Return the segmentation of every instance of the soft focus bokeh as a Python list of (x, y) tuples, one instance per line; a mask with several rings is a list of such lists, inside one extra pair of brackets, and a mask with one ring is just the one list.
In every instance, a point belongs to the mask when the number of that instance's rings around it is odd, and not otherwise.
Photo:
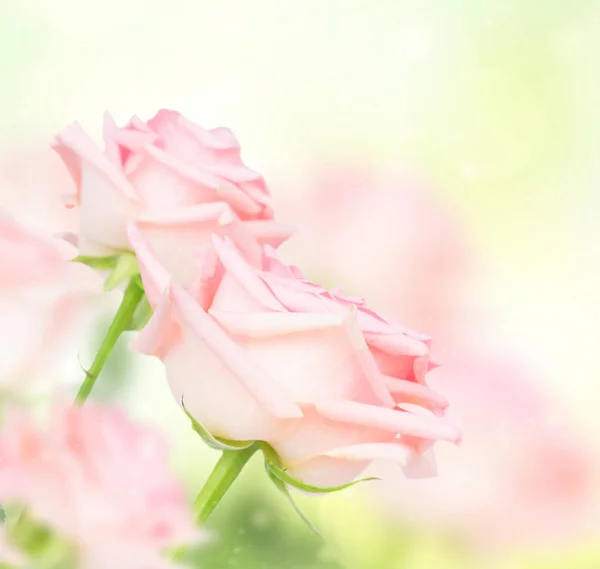
[[(401, 569), (594, 569), (600, 566), (600, 362), (600, 1), (493, 0), (462, 2), (383, 0), (221, 0), (103, 0), (0, 0), (0, 209), (30, 230), (49, 237), (76, 229), (76, 212), (64, 210), (60, 197), (72, 190), (68, 175), (48, 146), (52, 136), (74, 119), (98, 138), (106, 109), (122, 124), (134, 113), (147, 120), (160, 108), (174, 108), (206, 127), (228, 125), (239, 137), (247, 163), (265, 175), (283, 218), (300, 229), (281, 250), (282, 256), (319, 282), (365, 298), (376, 308), (434, 337), (434, 353), (444, 365), (430, 374), (433, 387), (452, 401), (452, 411), (465, 430), (463, 447), (438, 449), (439, 478), (411, 482), (384, 463), (373, 470), (384, 479), (326, 497), (297, 499), (323, 533), (324, 542), (312, 535), (267, 481), (259, 461), (253, 462), (207, 525), (213, 537), (197, 554), (198, 567), (260, 569)], [(133, 414), (164, 427), (175, 448), (174, 465), (194, 495), (217, 458), (192, 431), (169, 394), (160, 363), (126, 351), (129, 335), (115, 352), (95, 394), (103, 399), (125, 398)], [(119, 296), (112, 292), (107, 300), (95, 297), (97, 328), (73, 335), (70, 348), (61, 346), (66, 386), (81, 380), (78, 359), (87, 366)], [(1, 300), (11, 305), (10, 289)]]

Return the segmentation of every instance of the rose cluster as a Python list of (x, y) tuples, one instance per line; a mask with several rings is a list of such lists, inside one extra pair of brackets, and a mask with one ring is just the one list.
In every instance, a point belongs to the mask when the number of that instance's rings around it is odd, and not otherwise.
[[(76, 122), (64, 130), (52, 143), (74, 180), (75, 192), (64, 196), (66, 206), (77, 213), (79, 230), (64, 237), (79, 251), (73, 260), (100, 270), (108, 289), (125, 288), (122, 302), (73, 405), (55, 405), (47, 430), (24, 414), (8, 420), (0, 436), (0, 504), (25, 508), (0, 534), (0, 560), (12, 567), (20, 566), (23, 553), (58, 551), (61, 567), (146, 569), (167, 566), (181, 558), (182, 549), (175, 549), (167, 562), (164, 552), (198, 539), (183, 491), (166, 470), (166, 451), (159, 435), (131, 423), (120, 411), (85, 403), (118, 336), (126, 330), (140, 330), (132, 346), (136, 351), (161, 358), (174, 399), (206, 442), (224, 453), (196, 502), (196, 521), (204, 521), (246, 462), (257, 450), (263, 452), (269, 477), (289, 498), (288, 487), (316, 493), (338, 490), (352, 484), (369, 464), (379, 459), (398, 464), (408, 477), (434, 475), (433, 444), (438, 441), (459, 442), (461, 430), (445, 417), (446, 400), (427, 386), (427, 373), (436, 366), (430, 355), (430, 339), (375, 312), (360, 298), (349, 297), (309, 281), (298, 268), (279, 259), (276, 249), (292, 235), (290, 229), (276, 220), (264, 177), (243, 163), (239, 143), (228, 128), (204, 129), (175, 112), (162, 110), (147, 123), (134, 116), (126, 126), (119, 128), (108, 114), (104, 122), (104, 150), (100, 150)], [(0, 252), (5, 263), (0, 280), (1, 294), (17, 289), (22, 292), (64, 276), (66, 264), (53, 246), (6, 220), (0, 220)], [(49, 314), (66, 314), (54, 295)], [(40, 340), (46, 348), (52, 345), (53, 333), (46, 332)]]
[(125, 128), (117, 128), (110, 117), (105, 118), (104, 133), (106, 150), (102, 153), (76, 124), (69, 127), (57, 138), (56, 147), (75, 179), (77, 191), (71, 202), (81, 208), (81, 228), (77, 240), (82, 255), (112, 255), (121, 251), (134, 251), (139, 265), (145, 292), (155, 314), (135, 342), (136, 350), (157, 356), (164, 362), (171, 391), (192, 417), (214, 437), (238, 441), (263, 440), (274, 448), (286, 469), (305, 483), (317, 485), (340, 485), (353, 480), (371, 461), (380, 458), (395, 460), (410, 474), (425, 474), (432, 469), (431, 445), (438, 440), (457, 442), (461, 432), (442, 415), (447, 402), (427, 387), (426, 374), (434, 365), (429, 356), (429, 338), (390, 321), (367, 307), (362, 299), (348, 298), (307, 281), (296, 266), (288, 266), (277, 257), (276, 248), (290, 233), (276, 221), (264, 177), (243, 164), (237, 138), (226, 128), (206, 130), (173, 111), (161, 111), (145, 124), (135, 116)]

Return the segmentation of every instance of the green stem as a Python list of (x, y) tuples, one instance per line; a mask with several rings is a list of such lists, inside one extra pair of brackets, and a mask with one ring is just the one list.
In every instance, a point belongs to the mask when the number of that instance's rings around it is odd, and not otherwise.
[[(194, 508), (198, 525), (204, 524), (243, 469), (252, 456), (260, 449), (256, 443), (245, 449), (239, 450), (225, 450), (218, 461), (195, 501)], [(180, 561), (188, 549), (185, 545), (173, 550), (169, 558), (173, 561)]]
[(254, 444), (247, 448), (242, 450), (229, 450), (223, 451), (222, 455), (199, 494), (195, 502), (194, 506), (197, 522), (200, 526), (208, 519), (210, 515), (241, 472), (246, 464), (258, 449), (258, 445)]
[(91, 367), (86, 373), (86, 377), (81, 386), (75, 399), (75, 404), (83, 406), (95, 385), (96, 381), (117, 341), (120, 336), (127, 328), (131, 321), (136, 309), (144, 294), (143, 290), (139, 285), (136, 278), (132, 278), (129, 283), (125, 291), (122, 301), (93, 362)]

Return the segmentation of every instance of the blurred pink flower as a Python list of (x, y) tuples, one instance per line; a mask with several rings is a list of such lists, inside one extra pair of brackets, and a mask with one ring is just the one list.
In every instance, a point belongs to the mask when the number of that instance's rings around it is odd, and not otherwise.
[(59, 157), (50, 148), (48, 142), (38, 133), (19, 140), (13, 138), (0, 141), (0, 211), (12, 217), (28, 228), (49, 238), (58, 233), (77, 231), (78, 223), (77, 214), (65, 208), (59, 197), (73, 184)]
[(0, 502), (18, 504), (26, 508), (28, 516), (41, 523), (45, 523), (61, 536), (71, 539), (77, 548), (80, 568), (85, 569), (138, 569), (168, 567), (163, 558), (165, 548), (197, 540), (198, 536), (183, 486), (167, 471), (168, 456), (165, 442), (160, 434), (149, 428), (135, 424), (117, 409), (89, 404), (83, 408), (55, 404), (47, 426), (41, 427), (28, 415), (16, 413), (10, 415), (0, 435)]
[[(426, 387), (425, 376), (431, 368), (427, 338), (388, 320), (368, 308), (359, 298), (348, 298), (305, 280), (298, 268), (281, 263), (272, 249), (266, 248), (260, 270), (246, 261), (232, 243), (215, 237), (202, 256), (203, 278), (187, 291), (176, 285), (134, 225), (130, 234), (150, 303), (157, 305), (154, 317), (137, 338), (136, 349), (163, 359), (170, 385), (178, 401), (185, 399), (186, 409), (215, 436), (238, 440), (263, 440), (273, 445), (289, 472), (306, 482), (323, 487), (351, 482), (370, 462), (382, 456), (400, 463), (408, 474), (431, 475), (432, 445), (437, 441), (458, 442), (461, 431), (443, 417), (446, 401)], [(202, 368), (202, 378), (193, 372)]]
[[(96, 276), (86, 267), (66, 262), (57, 244), (26, 230), (8, 217), (0, 215), (0, 313), (0, 385), (4, 388), (14, 388), (20, 383), (43, 374), (45, 382), (50, 383), (52, 375), (60, 375), (63, 369), (66, 340), (73, 340), (75, 332), (83, 322), (89, 323), (86, 300), (101, 290)], [(78, 352), (76, 346), (71, 346), (74, 358)]]
[(483, 291), (473, 294), (479, 284), (475, 258), (453, 215), (425, 185), (400, 175), (379, 175), (344, 167), (330, 168), (311, 178), (297, 181), (302, 188), (296, 199), (280, 197), (286, 220), (303, 228), (280, 248), (282, 257), (300, 262), (322, 278), (342, 280), (351, 291), (359, 290), (371, 303), (385, 303), (394, 315), (434, 336), (433, 354), (443, 365), (427, 374), (431, 384), (452, 402), (451, 414), (459, 419), (465, 433), (461, 448), (446, 446), (438, 450), (439, 477), (415, 482), (408, 486), (395, 482), (386, 470), (385, 482), (372, 488), (393, 515), (458, 532), (483, 545), (504, 544), (522, 539), (551, 539), (585, 531), (596, 512), (595, 456), (564, 408), (545, 393), (525, 357), (498, 334)]
[(461, 349), (454, 360), (430, 373), (432, 383), (453, 401), (453, 415), (459, 419), (466, 436), (458, 452), (442, 447), (438, 453), (439, 477), (434, 480), (418, 480), (408, 489), (388, 484), (380, 488), (380, 496), (388, 512), (409, 517), (412, 522), (420, 521), (432, 527), (458, 534), (485, 549), (521, 543), (545, 545), (555, 541), (581, 537), (591, 530), (598, 531), (597, 463), (592, 444), (575, 426), (566, 410), (538, 387), (534, 373), (509, 345), (503, 352), (499, 339), (495, 346), (469, 353)]
[(328, 167), (317, 171), (313, 175), (279, 182), (290, 191), (280, 196), (277, 208), (281, 219), (298, 228), (292, 239), (282, 245), (280, 255), (303, 267), (306, 273), (320, 280), (325, 279), (333, 284), (342, 283), (346, 292), (366, 296), (370, 304), (377, 309), (385, 307), (386, 312), (412, 328), (424, 331), (435, 338), (446, 330), (442, 326), (464, 315), (458, 300), (471, 267), (472, 255), (461, 232), (459, 223), (435, 193), (422, 181), (395, 173), (376, 173), (355, 167)]

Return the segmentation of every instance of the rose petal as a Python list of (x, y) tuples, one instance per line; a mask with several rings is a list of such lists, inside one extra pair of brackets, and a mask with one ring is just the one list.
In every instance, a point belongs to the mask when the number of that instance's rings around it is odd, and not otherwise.
[(459, 442), (461, 438), (460, 430), (447, 420), (432, 415), (428, 417), (420, 417), (408, 412), (348, 401), (319, 402), (316, 409), (324, 416), (332, 420), (357, 424), (430, 440), (444, 440), (455, 443)]
[(185, 290), (177, 285), (173, 285), (172, 293), (176, 305), (180, 312), (180, 316), (194, 331), (214, 354), (219, 357), (225, 367), (232, 371), (251, 394), (270, 412), (274, 415), (281, 418), (295, 418), (302, 417), (302, 411), (276, 382), (271, 378), (267, 377), (263, 370), (247, 357), (243, 350), (234, 342), (229, 337), (202, 309)]
[(440, 411), (447, 408), (448, 404), (446, 399), (425, 386), (411, 381), (389, 377), (386, 377), (385, 380), (390, 393), (392, 393), (396, 400), (400, 400), (406, 402), (411, 402)]
[(266, 308), (276, 311), (286, 311), (285, 309), (262, 280), (256, 270), (251, 267), (231, 245), (216, 236), (213, 236), (213, 243), (219, 258), (228, 273), (242, 286), (245, 291)]

